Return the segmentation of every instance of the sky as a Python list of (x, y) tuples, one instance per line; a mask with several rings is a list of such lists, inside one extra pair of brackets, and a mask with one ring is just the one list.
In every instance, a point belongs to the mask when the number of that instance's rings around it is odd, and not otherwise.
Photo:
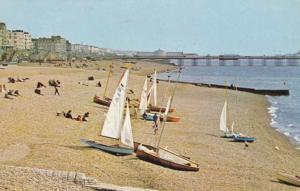
[(120, 50), (151, 51), (158, 49), (173, 51), (195, 52), (202, 55), (211, 54), (269, 55), (290, 53), (294, 53), (300, 50), (300, 0), (50, 0), (0, 0), (0, 22), (6, 22), (8, 29), (22, 29), (31, 33), (33, 37), (47, 37), (53, 35), (60, 35), (74, 43), (82, 43)]

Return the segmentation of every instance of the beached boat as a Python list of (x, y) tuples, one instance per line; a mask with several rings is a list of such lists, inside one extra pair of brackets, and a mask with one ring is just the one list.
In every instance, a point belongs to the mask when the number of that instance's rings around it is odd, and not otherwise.
[(81, 142), (92, 147), (105, 151), (109, 153), (121, 155), (129, 155), (133, 153), (133, 149), (132, 148), (128, 148), (120, 146), (119, 144), (113, 145), (106, 145), (90, 140), (85, 139), (81, 139)]
[[(165, 112), (166, 110), (166, 108), (164, 107), (155, 106), (149, 105), (149, 107), (148, 107), (150, 111), (159, 112)], [(171, 108), (170, 107), (169, 112), (174, 112), (175, 110), (175, 108)]]
[[(128, 86), (129, 70), (127, 70), (124, 74), (115, 92), (105, 119), (101, 134), (101, 136), (119, 140), (119, 144), (111, 145), (103, 144), (92, 140), (82, 139), (82, 142), (88, 145), (101, 150), (118, 155), (125, 155), (132, 154), (134, 150), (132, 131), (130, 119), (129, 107), (128, 100), (127, 102), (126, 113), (124, 121), (123, 120), (123, 115), (125, 103), (127, 87)], [(124, 122), (122, 126), (122, 121)]]
[[(159, 112), (164, 112), (166, 111), (166, 107), (163, 107), (157, 106), (157, 72), (155, 71), (153, 75), (152, 84), (152, 86), (149, 92), (149, 93), (153, 92), (153, 105), (150, 104), (151, 95), (149, 96), (148, 105), (149, 105), (148, 108), (150, 111)], [(173, 112), (176, 110), (173, 108), (169, 108), (169, 111), (167, 112)]]
[(162, 166), (177, 170), (188, 171), (199, 171), (199, 166), (196, 162), (192, 161), (185, 157), (178, 155), (171, 151), (161, 148), (155, 149), (153, 150), (140, 144), (137, 149), (136, 154), (137, 157), (146, 161), (161, 165)]
[(108, 99), (110, 98), (106, 99), (105, 98), (103, 99), (98, 96), (94, 96), (93, 102), (94, 100), (94, 102), (99, 104), (102, 105), (109, 107), (111, 102), (112, 101)]
[(93, 99), (93, 100), (95, 103), (109, 107), (111, 103), (112, 99), (107, 97), (106, 97), (108, 85), (110, 77), (112, 73), (113, 64), (112, 66), (112, 64), (108, 67), (110, 67), (109, 72), (108, 74), (106, 83), (104, 91), (103, 98), (99, 97), (101, 96), (97, 96), (95, 95)]
[[(154, 117), (155, 113), (153, 113), (145, 112), (143, 116), (144, 119), (148, 121), (154, 121)], [(178, 122), (180, 121), (180, 117), (174, 116), (170, 116), (168, 115), (166, 119), (167, 122)], [(157, 114), (160, 119), (160, 121), (163, 121), (163, 116), (165, 115), (161, 114), (157, 113)]]
[(224, 135), (220, 137), (225, 138), (234, 138), (235, 135), (237, 135), (233, 130), (234, 126), (234, 122), (232, 123), (231, 128), (231, 133), (229, 130), (227, 126), (227, 101), (225, 101), (220, 117), (220, 130), (224, 132)]
[(161, 165), (165, 167), (178, 170), (189, 171), (198, 171), (199, 169), (199, 165), (195, 162), (191, 160), (187, 157), (182, 156), (166, 149), (159, 147), (159, 144), (162, 137), (162, 133), (165, 126), (165, 123), (168, 115), (168, 111), (170, 107), (172, 101), (172, 97), (170, 97), (167, 104), (166, 111), (164, 114), (162, 132), (161, 132), (159, 140), (157, 146), (155, 147), (147, 145), (144, 146), (143, 144), (135, 143), (136, 156), (141, 159), (149, 162)]
[(233, 138), (233, 141), (238, 142), (253, 142), (257, 139), (254, 137), (247, 136), (240, 134), (239, 135), (235, 135)]
[(285, 173), (278, 173), (277, 175), (277, 179), (285, 183), (296, 186), (300, 187), (300, 176), (296, 175), (292, 175)]

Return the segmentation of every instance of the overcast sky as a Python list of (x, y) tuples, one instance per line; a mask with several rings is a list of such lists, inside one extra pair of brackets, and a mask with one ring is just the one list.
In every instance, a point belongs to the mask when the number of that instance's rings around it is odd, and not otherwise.
[(201, 54), (230, 54), (253, 55), (288, 53), (292, 53), (300, 50), (300, 0), (50, 0), (0, 0), (0, 22), (6, 22), (9, 29), (23, 29), (29, 32), (35, 37), (41, 37), (53, 35), (61, 35), (74, 43), (82, 43), (122, 50), (140, 50), (151, 51), (159, 48), (171, 51), (195, 52)]

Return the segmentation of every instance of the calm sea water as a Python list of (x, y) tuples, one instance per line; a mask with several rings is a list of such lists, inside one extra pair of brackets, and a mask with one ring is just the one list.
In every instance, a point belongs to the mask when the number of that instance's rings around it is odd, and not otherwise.
[[(297, 146), (300, 150), (300, 66), (285, 66), (281, 67), (271, 66), (222, 66), (184, 66), (182, 72), (180, 79), (181, 81), (196, 82), (211, 83), (224, 85), (225, 80), (229, 84), (233, 84), (237, 83), (238, 86), (254, 88), (277, 89), (290, 89), (291, 96), (267, 96), (267, 97), (272, 106), (268, 110), (272, 118), (271, 122), (271, 126), (290, 138)], [(161, 73), (158, 78), (164, 79), (168, 79), (168, 74), (172, 80), (176, 80), (178, 74), (166, 73)]]

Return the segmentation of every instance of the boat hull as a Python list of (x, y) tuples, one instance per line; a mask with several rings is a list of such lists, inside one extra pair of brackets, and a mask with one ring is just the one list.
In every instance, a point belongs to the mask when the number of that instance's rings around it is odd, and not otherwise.
[[(160, 112), (165, 112), (166, 108), (166, 107), (153, 106), (149, 106), (149, 110), (151, 111)], [(170, 108), (169, 111), (169, 112), (173, 112), (176, 110), (174, 108)]]
[(277, 179), (285, 183), (296, 186), (300, 187), (300, 179), (299, 175), (297, 178), (297, 176), (284, 173), (278, 173), (277, 175)]
[(109, 107), (111, 102), (111, 101), (107, 99), (103, 99), (98, 96), (95, 96), (93, 100), (95, 103)]
[(253, 142), (257, 139), (256, 138), (252, 137), (246, 137), (238, 136), (234, 136), (233, 139), (233, 141), (238, 142)]
[[(149, 162), (163, 166), (169, 168), (176, 170), (187, 171), (199, 171), (199, 165), (192, 161), (188, 160), (188, 158), (178, 155), (164, 149), (160, 148), (160, 150), (164, 150), (164, 152), (168, 152), (169, 154), (170, 155), (175, 156), (178, 158), (182, 158), (180, 159), (186, 161), (186, 164), (182, 164), (163, 158), (159, 157), (158, 154), (155, 148), (154, 152), (150, 153), (143, 150), (141, 150), (137, 148), (136, 151), (136, 156), (141, 159)], [(149, 148), (148, 146), (145, 147)], [(151, 145), (150, 148), (152, 147)]]
[[(168, 114), (166, 121), (169, 122), (178, 122), (180, 121), (180, 117), (174, 116), (169, 116)], [(154, 121), (154, 114), (152, 113), (146, 113), (146, 117), (145, 115), (144, 119), (150, 121)], [(160, 121), (163, 121), (163, 117), (161, 115), (160, 117)]]
[(109, 153), (116, 155), (129, 155), (133, 154), (134, 150), (135, 149), (131, 148), (122, 147), (118, 145), (107, 145), (101, 144), (91, 140), (81, 139), (81, 143), (82, 142), (87, 145), (91, 147), (96, 148)]

